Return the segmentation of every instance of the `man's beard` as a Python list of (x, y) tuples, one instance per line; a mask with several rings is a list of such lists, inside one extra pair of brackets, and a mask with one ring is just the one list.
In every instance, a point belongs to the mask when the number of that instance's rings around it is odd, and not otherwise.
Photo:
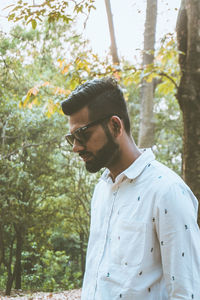
[[(107, 143), (98, 151), (96, 155), (91, 155), (94, 157), (89, 160), (85, 162), (87, 171), (91, 172), (92, 173), (98, 172), (101, 168), (111, 166), (119, 157), (119, 145), (112, 139), (114, 138), (109, 138)], [(87, 154), (90, 155), (90, 153), (86, 151)]]

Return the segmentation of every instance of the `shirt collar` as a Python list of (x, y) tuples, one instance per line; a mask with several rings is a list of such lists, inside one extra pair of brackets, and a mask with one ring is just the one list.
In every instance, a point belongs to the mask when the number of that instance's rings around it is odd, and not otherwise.
[[(154, 160), (155, 160), (155, 156), (150, 148), (146, 149), (143, 149), (141, 155), (125, 170), (117, 176), (115, 182), (121, 181), (122, 177), (126, 176), (126, 177), (130, 179), (134, 179), (139, 176), (147, 165)], [(101, 178), (101, 179), (109, 183), (113, 183), (111, 178), (109, 174), (110, 174), (109, 170), (107, 168), (102, 175)]]

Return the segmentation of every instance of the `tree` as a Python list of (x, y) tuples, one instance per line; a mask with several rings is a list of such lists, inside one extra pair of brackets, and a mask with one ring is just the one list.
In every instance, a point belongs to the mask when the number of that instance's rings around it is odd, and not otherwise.
[[(21, 285), (22, 265), (21, 267), (22, 254), (30, 228), (34, 227), (38, 222), (41, 226), (41, 215), (46, 219), (50, 209), (42, 212), (40, 208), (40, 202), (45, 199), (50, 191), (48, 181), (53, 177), (52, 160), (52, 152), (55, 151), (55, 144), (59, 143), (58, 133), (54, 138), (49, 138), (47, 128), (52, 126), (52, 121), (43, 115), (39, 109), (35, 107), (35, 112), (26, 109), (26, 111), (17, 109), (17, 101), (2, 99), (0, 116), (2, 121), (1, 134), (4, 146), (0, 148), (0, 154), (3, 159), (1, 163), (1, 198), (0, 202), (1, 212), (1, 234), (3, 243), (0, 246), (0, 252), (2, 255), (2, 262), (5, 266), (7, 270), (7, 277), (6, 294), (9, 294), (14, 281), (17, 289), (21, 289)], [(40, 168), (35, 167), (39, 162)], [(55, 185), (51, 182), (51, 188)]]
[[(141, 98), (140, 119), (140, 123), (138, 143), (139, 147), (143, 148), (148, 147), (152, 147), (154, 142), (154, 131), (153, 108), (154, 86), (154, 81), (149, 82), (144, 78), (141, 85)], [(142, 65), (144, 70), (148, 65), (152, 65), (154, 60), (154, 50), (156, 29), (157, 11), (157, 0), (147, 0), (146, 17), (144, 36), (143, 64)]]
[(117, 50), (116, 40), (115, 36), (113, 20), (111, 8), (110, 0), (105, 0), (106, 9), (108, 22), (109, 26), (110, 35), (111, 43), (111, 54), (113, 62), (113, 64), (119, 64), (119, 60)]
[(57, 21), (61, 19), (67, 23), (72, 22), (76, 14), (82, 13), (88, 15), (93, 8), (94, 10), (94, 0), (85, 0), (81, 1), (75, 0), (71, 1), (53, 0), (44, 1), (40, 4), (36, 4), (36, 0), (31, 4), (26, 1), (22, 0), (17, 0), (16, 4), (9, 5), (8, 8), (12, 7), (12, 10), (9, 12), (8, 19), (16, 22), (20, 20), (24, 20), (27, 24), (31, 23), (34, 30), (37, 25), (37, 23), (42, 21), (43, 18), (47, 19), (49, 23)]
[[(92, 189), (95, 178), (88, 180), (86, 175), (81, 166), (75, 160), (63, 140), (64, 133), (67, 128), (65, 117), (59, 113), (60, 108), (59, 101), (68, 93), (72, 83), (76, 85), (83, 78), (80, 69), (84, 66), (89, 70), (86, 60), (88, 56), (82, 50), (78, 37), (68, 37), (66, 33), (66, 27), (69, 34), (69, 26), (60, 22), (56, 24), (47, 22), (42, 31), (32, 30), (27, 31), (18, 26), (7, 36), (2, 34), (0, 46), (1, 83), (0, 124), (1, 143), (0, 150), (1, 161), (0, 166), (1, 171), (0, 188), (1, 197), (0, 202), (0, 270), (6, 275), (6, 294), (10, 294), (13, 283), (18, 290), (26, 282), (35, 288), (52, 289), (59, 287), (71, 288), (80, 286), (84, 269), (84, 263), (89, 223), (89, 203)], [(65, 250), (68, 259), (63, 270), (58, 269), (52, 281), (48, 272), (50, 260), (58, 266), (57, 259), (60, 254), (55, 252)], [(58, 232), (58, 228), (65, 236), (67, 242), (71, 241), (72, 246), (55, 250), (51, 236)], [(64, 54), (68, 47), (74, 54), (79, 53), (83, 56), (77, 54), (77, 59), (69, 72), (65, 60), (60, 60), (60, 56)], [(64, 47), (60, 41), (55, 42), (54, 35), (59, 36), (63, 34), (66, 42)], [(35, 85), (42, 82), (40, 92), (37, 86), (31, 88), (30, 78)], [(23, 53), (29, 51), (29, 64)], [(46, 105), (51, 111), (51, 115), (45, 110)], [(47, 79), (51, 80), (51, 85), (46, 85)], [(76, 255), (72, 254), (72, 249), (76, 249)], [(25, 97), (27, 90), (32, 91)], [(76, 196), (81, 190), (81, 197)], [(52, 50), (53, 56), (49, 51), (49, 46)], [(55, 106), (50, 105), (54, 99)], [(14, 52), (16, 57), (11, 57)], [(79, 169), (74, 167), (78, 164)], [(61, 259), (66, 258), (61, 255)], [(41, 276), (40, 281), (37, 276)]]
[[(200, 33), (200, 5), (199, 0), (182, 0), (177, 21), (177, 32), (178, 46), (180, 53), (179, 58), (179, 62), (181, 70), (181, 78), (177, 93), (177, 97), (183, 116), (184, 131), (183, 138), (183, 176), (185, 180), (200, 201)], [(200, 224), (200, 211), (199, 213), (198, 220)]]

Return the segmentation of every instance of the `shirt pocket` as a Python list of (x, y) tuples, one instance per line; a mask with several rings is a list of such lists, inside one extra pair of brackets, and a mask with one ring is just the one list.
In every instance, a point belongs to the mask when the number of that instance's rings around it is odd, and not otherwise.
[(144, 256), (145, 247), (146, 229), (146, 224), (144, 223), (136, 222), (132, 222), (130, 223), (123, 220), (123, 222), (120, 222), (116, 227), (115, 236), (114, 241), (115, 239), (115, 243), (112, 243), (112, 247), (111, 260), (113, 257), (113, 262), (115, 263), (124, 265), (128, 267), (129, 266), (136, 266), (140, 265)]

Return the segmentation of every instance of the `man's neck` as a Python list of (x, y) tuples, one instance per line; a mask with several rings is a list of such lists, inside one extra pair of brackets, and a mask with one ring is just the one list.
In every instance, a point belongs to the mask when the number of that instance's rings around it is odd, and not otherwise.
[(122, 146), (120, 150), (120, 156), (118, 160), (116, 161), (114, 165), (108, 167), (108, 168), (110, 171), (110, 175), (113, 181), (114, 182), (117, 176), (129, 167), (141, 154), (141, 152), (135, 144), (133, 140), (131, 139), (123, 145)]

